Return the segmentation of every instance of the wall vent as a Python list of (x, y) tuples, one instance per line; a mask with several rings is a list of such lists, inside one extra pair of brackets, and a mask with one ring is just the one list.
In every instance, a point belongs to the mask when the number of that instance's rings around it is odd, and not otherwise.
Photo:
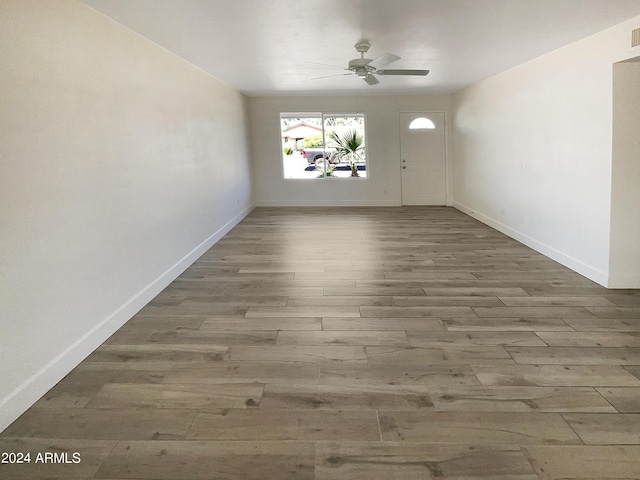
[(640, 45), (640, 28), (635, 28), (637, 29), (632, 30), (632, 39), (631, 44), (632, 48)]

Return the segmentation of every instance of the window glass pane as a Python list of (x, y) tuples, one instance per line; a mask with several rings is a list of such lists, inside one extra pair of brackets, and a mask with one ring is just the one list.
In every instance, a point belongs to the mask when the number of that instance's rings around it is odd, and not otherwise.
[(418, 129), (434, 129), (436, 128), (434, 123), (429, 119), (422, 117), (414, 119), (410, 124), (408, 128), (413, 130)]
[(324, 115), (324, 127), (326, 156), (326, 175), (334, 177), (367, 177), (365, 143), (365, 124), (363, 115)]
[(323, 142), (322, 115), (318, 113), (304, 114), (281, 114), (280, 120), (281, 128), (281, 142), (284, 179), (311, 179), (323, 177), (323, 173), (317, 170), (315, 164), (315, 156), (323, 156)]

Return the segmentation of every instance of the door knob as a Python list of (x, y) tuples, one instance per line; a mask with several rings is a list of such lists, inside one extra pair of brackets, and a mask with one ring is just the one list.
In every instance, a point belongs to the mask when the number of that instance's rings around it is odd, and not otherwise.
[(406, 169), (406, 166), (402, 166), (402, 169)]

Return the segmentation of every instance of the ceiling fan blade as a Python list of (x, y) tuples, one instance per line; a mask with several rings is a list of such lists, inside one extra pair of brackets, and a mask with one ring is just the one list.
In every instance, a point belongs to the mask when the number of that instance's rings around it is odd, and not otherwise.
[(405, 69), (385, 69), (381, 70), (378, 70), (374, 73), (381, 75), (403, 75), (422, 76), (426, 76), (429, 72), (429, 70)]
[(392, 53), (386, 53), (368, 63), (368, 65), (376, 69), (394, 62), (402, 58)]
[(363, 78), (363, 79), (367, 84), (371, 85), (375, 85), (380, 83), (379, 80), (375, 77), (372, 75), (370, 74)]
[(343, 74), (336, 74), (323, 76), (311, 78), (310, 80), (315, 80), (327, 78), (342, 76), (345, 76), (354, 75), (354, 73), (345, 73)]
[(319, 66), (334, 68), (338, 69), (345, 70), (344, 66), (340, 66), (331, 64), (328, 64), (316, 62), (307, 61), (303, 61), (301, 62), (297, 62), (295, 63), (302, 64), (307, 64)]

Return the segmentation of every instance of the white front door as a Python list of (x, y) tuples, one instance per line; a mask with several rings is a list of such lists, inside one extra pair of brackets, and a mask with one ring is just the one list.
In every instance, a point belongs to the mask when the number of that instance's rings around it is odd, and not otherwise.
[[(425, 112), (423, 113), (400, 113), (400, 134), (402, 189), (402, 205), (446, 205), (446, 168), (445, 145), (445, 117), (443, 112)], [(415, 119), (426, 119), (417, 121), (417, 124), (422, 124), (422, 128), (416, 128), (416, 123), (410, 128)]]

